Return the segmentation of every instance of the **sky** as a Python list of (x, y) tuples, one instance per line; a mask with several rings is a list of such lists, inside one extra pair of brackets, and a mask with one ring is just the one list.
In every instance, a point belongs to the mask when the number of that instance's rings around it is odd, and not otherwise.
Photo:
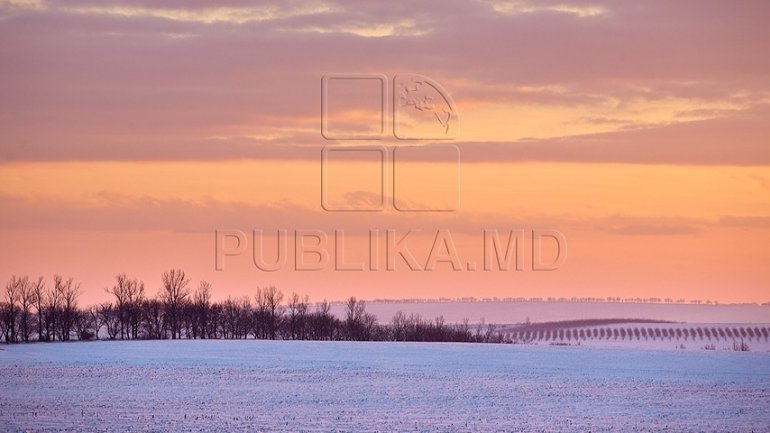
[[(162, 271), (182, 267), (195, 287), (202, 279), (212, 282), (216, 298), (254, 295), (258, 286), (275, 285), (285, 292), (308, 294), (312, 300), (348, 298), (589, 297), (708, 299), (724, 302), (770, 302), (770, 54), (770, 4), (763, 1), (468, 1), (372, 2), (304, 1), (275, 2), (207, 1), (87, 1), (2, 0), (0, 12), (0, 281), (15, 275), (71, 276), (81, 283), (83, 305), (104, 301), (117, 273), (143, 279), (150, 296), (158, 291)], [(484, 270), (485, 230), (505, 241), (509, 233), (519, 233), (521, 270)], [(284, 241), (284, 264), (276, 271), (260, 270), (253, 261), (271, 261)], [(548, 271), (532, 270), (536, 259), (556, 265)], [(217, 270), (217, 253), (224, 253), (222, 269)]]

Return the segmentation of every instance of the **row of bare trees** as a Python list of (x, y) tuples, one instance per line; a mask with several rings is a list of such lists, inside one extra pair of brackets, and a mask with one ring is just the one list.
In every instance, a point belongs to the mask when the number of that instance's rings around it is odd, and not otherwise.
[(33, 337), (39, 341), (65, 341), (71, 338), (71, 331), (76, 329), (80, 316), (83, 312), (78, 309), (77, 302), (80, 292), (80, 286), (71, 278), (66, 279), (60, 275), (54, 275), (52, 284), (47, 285), (42, 276), (35, 280), (31, 279), (27, 276), (18, 277), (13, 275), (6, 285), (3, 298), (0, 302), (0, 339), (5, 342), (29, 342)]
[(147, 339), (253, 339), (394, 341), (502, 342), (502, 338), (491, 326), (469, 327), (467, 320), (462, 324), (447, 325), (442, 318), (427, 322), (416, 315), (406, 316), (399, 311), (390, 324), (379, 324), (375, 316), (367, 312), (365, 303), (352, 297), (346, 302), (344, 318), (339, 318), (331, 313), (331, 303), (310, 304), (308, 298), (294, 293), (287, 297), (274, 286), (258, 288), (252, 297), (228, 298), (221, 302), (212, 302), (212, 285), (204, 280), (194, 287), (184, 270), (172, 269), (162, 274), (160, 288), (155, 296), (148, 295), (144, 282), (124, 274), (117, 275), (113, 286), (105, 289), (113, 299), (95, 306), (80, 309), (77, 304), (81, 285), (57, 275), (49, 286), (42, 276), (36, 280), (13, 276), (6, 285), (5, 296), (0, 305), (0, 341), (7, 343), (38, 341), (53, 341), (105, 339), (116, 340)]

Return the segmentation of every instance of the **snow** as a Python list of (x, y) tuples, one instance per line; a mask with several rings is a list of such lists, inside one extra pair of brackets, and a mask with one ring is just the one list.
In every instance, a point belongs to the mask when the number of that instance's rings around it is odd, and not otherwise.
[(186, 340), (35, 344), (4, 346), (0, 357), (0, 431), (211, 432), (579, 432), (770, 432), (770, 354), (753, 352), (648, 350), (520, 345), (258, 341), (192, 341)]

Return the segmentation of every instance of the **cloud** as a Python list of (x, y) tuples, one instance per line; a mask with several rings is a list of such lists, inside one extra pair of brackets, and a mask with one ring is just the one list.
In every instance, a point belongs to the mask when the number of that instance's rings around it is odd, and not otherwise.
[(296, 16), (321, 14), (331, 12), (335, 9), (328, 4), (318, 2), (309, 2), (300, 6), (265, 5), (254, 7), (224, 7), (220, 6), (200, 8), (169, 8), (126, 6), (87, 6), (61, 7), (56, 10), (66, 13), (90, 15), (100, 15), (115, 16), (123, 18), (159, 18), (174, 21), (209, 24), (216, 23), (241, 24), (252, 22), (270, 21), (290, 18)]
[(722, 216), (714, 220), (702, 218), (666, 217), (638, 217), (626, 215), (614, 215), (603, 219), (597, 219), (599, 226), (612, 233), (622, 235), (647, 236), (676, 236), (701, 234), (705, 231), (722, 228), (733, 229), (770, 229), (770, 216), (728, 215)]
[[(578, 123), (601, 130), (654, 126), (643, 132), (575, 136), (536, 142), (466, 143), (468, 160), (492, 159), (759, 164), (769, 160), (762, 141), (768, 134), (751, 114), (770, 99), (770, 60), (764, 53), (770, 32), (763, 20), (770, 8), (764, 1), (734, 7), (721, 1), (642, 4), (633, 1), (558, 2), (492, 2), (430, 1), (392, 5), (375, 2), (301, 1), (254, 4), (233, 0), (222, 2), (164, 0), (131, 2), (78, 0), (70, 2), (5, 2), (1, 8), (0, 47), (0, 158), (6, 160), (133, 160), (250, 157), (302, 157), (304, 146), (317, 146), (320, 110), (320, 76), (330, 72), (421, 72), (448, 86), (462, 114), (485, 109), (531, 106), (530, 117), (549, 110), (585, 111)], [(683, 100), (682, 108), (648, 126), (636, 111), (667, 104), (670, 99)], [(490, 124), (536, 123), (539, 118), (493, 119)], [(573, 131), (567, 123), (576, 119), (564, 116), (564, 131)], [(705, 123), (685, 123), (697, 119), (714, 119)], [(213, 145), (210, 137), (226, 137)], [(595, 116), (590, 107), (603, 107)]]
[(495, 11), (505, 15), (531, 14), (540, 13), (557, 13), (573, 15), (580, 18), (601, 16), (607, 14), (607, 10), (604, 6), (578, 5), (558, 4), (560, 3), (550, 4), (547, 2), (537, 2), (517, 0), (493, 0), (485, 2)]
[(719, 218), (718, 225), (725, 227), (750, 228), (770, 228), (770, 216), (743, 216), (727, 215)]
[[(8, 211), (0, 213), (0, 226), (6, 229), (85, 230), (157, 230), (181, 232), (212, 232), (217, 229), (265, 230), (286, 229), (316, 229), (332, 232), (336, 229), (344, 229), (350, 233), (365, 234), (371, 229), (407, 231), (413, 229), (422, 230), (433, 236), (437, 228), (449, 229), (457, 233), (479, 235), (484, 228), (503, 230), (547, 226), (559, 228), (582, 226), (587, 227), (585, 222), (567, 217), (523, 214), (515, 217), (498, 213), (453, 212), (441, 213), (398, 212), (391, 210), (376, 212), (325, 212), (319, 204), (315, 207), (288, 201), (265, 203), (232, 202), (213, 199), (191, 200), (130, 195), (102, 192), (79, 200), (43, 199), (6, 195), (0, 195), (0, 205)], [(369, 194), (357, 192), (348, 197), (358, 204), (365, 204), (374, 199)]]
[[(450, 142), (460, 150), (462, 163), (539, 161), (544, 162), (710, 165), (770, 165), (770, 149), (767, 139), (770, 135), (770, 107), (763, 106), (733, 114), (728, 117), (603, 133), (534, 140), (523, 140), (512, 142)], [(57, 131), (41, 130), (15, 140), (5, 141), (0, 149), (0, 159), (7, 161), (136, 160), (224, 160), (249, 158), (267, 160), (319, 160), (324, 145), (341, 146), (348, 143), (325, 140), (314, 130), (293, 130), (289, 127), (263, 130), (264, 134), (198, 137), (133, 137), (128, 133), (106, 138), (96, 127), (93, 135), (57, 138)], [(368, 142), (363, 145), (433, 145), (419, 143), (389, 140)], [(425, 152), (425, 161), (439, 162), (434, 152)], [(611, 122), (613, 119), (592, 119), (597, 122)], [(13, 134), (14, 128), (6, 133)]]
[[(0, 214), (0, 226), (7, 230), (26, 229), (65, 230), (129, 230), (188, 232), (212, 232), (218, 229), (238, 229), (248, 231), (252, 229), (319, 229), (330, 233), (337, 229), (345, 229), (348, 233), (364, 235), (371, 229), (405, 231), (415, 229), (434, 235), (437, 228), (448, 229), (457, 234), (480, 235), (484, 229), (510, 230), (547, 227), (570, 232), (599, 233), (627, 236), (670, 236), (697, 235), (709, 230), (721, 228), (770, 228), (770, 216), (728, 215), (715, 219), (663, 216), (645, 217), (621, 214), (588, 218), (571, 215), (520, 214), (515, 216), (491, 212), (405, 213), (388, 210), (380, 212), (325, 212), (320, 206), (314, 207), (288, 201), (265, 203), (232, 202), (213, 199), (193, 200), (127, 195), (104, 192), (92, 196), (86, 201), (55, 199), (38, 199), (4, 195), (0, 196), (0, 204), (5, 211)], [(375, 198), (364, 192), (353, 192), (348, 198), (358, 204), (367, 204)]]
[(639, 223), (624, 225), (613, 227), (609, 230), (613, 233), (621, 235), (646, 236), (668, 236), (691, 235), (700, 233), (701, 229), (697, 226), (685, 223), (674, 223), (667, 221), (656, 221), (651, 218), (649, 223)]
[(299, 32), (304, 32), (324, 34), (331, 33), (348, 34), (365, 37), (408, 36), (420, 36), (428, 33), (431, 29), (421, 28), (413, 20), (407, 19), (403, 19), (394, 22), (378, 23), (351, 23), (339, 24), (328, 26), (315, 26), (283, 28), (282, 31)]
[(509, 143), (459, 143), (463, 162), (510, 161), (544, 161), (652, 164), (715, 165), (770, 165), (770, 125), (767, 121), (770, 115), (770, 106), (761, 106), (740, 112), (727, 117), (623, 131), (541, 140), (532, 140)]

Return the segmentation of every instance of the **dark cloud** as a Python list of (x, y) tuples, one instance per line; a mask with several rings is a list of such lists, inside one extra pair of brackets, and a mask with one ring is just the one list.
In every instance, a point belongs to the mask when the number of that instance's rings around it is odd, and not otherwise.
[[(431, 213), (427, 220), (424, 213), (402, 212), (387, 210), (379, 212), (326, 212), (319, 204), (315, 207), (289, 202), (265, 203), (227, 202), (210, 199), (198, 201), (168, 198), (101, 193), (88, 202), (59, 199), (34, 199), (11, 196), (0, 196), (0, 204), (6, 211), (0, 214), (0, 225), (5, 229), (102, 230), (161, 230), (183, 232), (212, 232), (217, 229), (295, 229), (316, 229), (332, 232), (336, 229), (343, 229), (355, 234), (366, 234), (369, 229), (422, 230), (433, 236), (437, 227), (460, 233), (481, 234), (483, 229), (496, 229), (505, 230), (530, 228), (534, 226), (560, 228), (584, 226), (588, 223), (568, 218), (538, 215), (521, 215), (514, 217), (506, 214), (462, 212)], [(368, 204), (373, 198), (362, 192), (353, 192), (350, 198), (353, 204)]]
[[(425, 146), (457, 146), (463, 163), (508, 161), (513, 162), (541, 161), (650, 164), (714, 165), (770, 165), (770, 122), (770, 108), (764, 107), (736, 113), (728, 117), (604, 133), (560, 138), (511, 142), (439, 142)], [(319, 134), (308, 132), (267, 139), (240, 137), (181, 138), (173, 136), (166, 138), (124, 135), (109, 137), (99, 134), (57, 139), (56, 131), (37, 131), (43, 138), (29, 137), (6, 141), (0, 149), (0, 158), (7, 162), (31, 160), (45, 161), (86, 160), (220, 160), (233, 159), (319, 160), (323, 147), (351, 143), (324, 139)], [(391, 140), (362, 141), (354, 144), (366, 146), (413, 146), (415, 142)], [(412, 155), (412, 159), (422, 161), (443, 161), (439, 157), (442, 153), (427, 152)], [(356, 153), (344, 153), (343, 158), (356, 158)]]
[(770, 216), (741, 216), (729, 215), (720, 217), (718, 224), (725, 227), (752, 228), (770, 228)]
[(727, 117), (623, 131), (552, 139), (534, 140), (511, 143), (460, 143), (463, 162), (503, 161), (549, 161), (703, 165), (770, 165), (770, 124), (767, 120), (770, 116), (770, 106), (762, 106)]
[[(718, 228), (770, 228), (770, 216), (746, 216), (738, 215), (722, 216), (716, 220), (673, 216), (644, 217), (625, 215), (613, 215), (588, 219), (567, 215), (521, 214), (514, 217), (507, 214), (463, 211), (431, 214), (427, 221), (424, 214), (387, 210), (380, 212), (367, 212), (364, 216), (359, 212), (325, 212), (320, 205), (313, 207), (290, 202), (264, 203), (227, 202), (210, 199), (198, 201), (102, 193), (88, 203), (59, 199), (34, 199), (0, 195), (0, 205), (5, 211), (0, 214), (0, 226), (6, 229), (105, 230), (160, 230), (180, 232), (212, 232), (217, 229), (268, 230), (301, 228), (323, 230), (330, 234), (336, 229), (343, 229), (355, 235), (366, 234), (370, 229), (407, 231), (422, 230), (431, 235), (437, 228), (448, 229), (459, 234), (480, 235), (484, 229), (509, 230), (513, 229), (550, 228), (571, 232), (594, 232), (618, 235), (663, 236), (691, 235)], [(365, 192), (354, 192), (348, 197), (352, 204), (371, 204), (373, 198)]]

